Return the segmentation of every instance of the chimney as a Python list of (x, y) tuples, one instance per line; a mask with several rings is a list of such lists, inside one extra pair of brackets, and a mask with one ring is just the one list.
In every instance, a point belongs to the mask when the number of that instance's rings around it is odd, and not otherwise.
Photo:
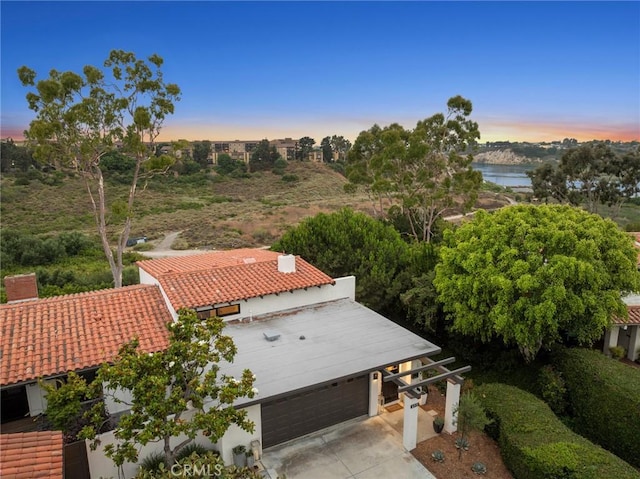
[(5, 288), (7, 296), (7, 302), (12, 303), (34, 299), (38, 299), (38, 294), (36, 274), (34, 273), (20, 275), (10, 276), (4, 277)]
[(296, 273), (296, 260), (294, 255), (288, 254), (290, 255), (282, 255), (278, 256), (278, 271), (282, 273)]

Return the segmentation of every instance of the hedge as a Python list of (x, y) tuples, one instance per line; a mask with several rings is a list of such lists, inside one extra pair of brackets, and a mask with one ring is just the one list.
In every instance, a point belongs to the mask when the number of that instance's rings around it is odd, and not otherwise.
[(503, 384), (493, 383), (479, 386), (474, 391), (487, 411), (487, 415), (495, 421), (487, 430), (498, 441), (504, 462), (516, 479), (599, 479), (607, 477), (619, 479), (640, 479), (640, 473), (620, 458), (573, 432), (562, 423), (545, 403), (532, 394), (514, 387)]
[(570, 413), (573, 417), (575, 430), (581, 434), (634, 465), (640, 468), (640, 369), (622, 363), (605, 356), (598, 351), (574, 348), (574, 349), (563, 348), (553, 352), (552, 359), (557, 369), (562, 372), (567, 390)]

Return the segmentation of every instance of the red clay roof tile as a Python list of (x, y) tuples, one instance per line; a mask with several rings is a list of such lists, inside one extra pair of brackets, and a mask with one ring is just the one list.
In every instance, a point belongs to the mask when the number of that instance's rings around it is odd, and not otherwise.
[(178, 273), (180, 272), (185, 273), (237, 265), (277, 260), (279, 253), (263, 249), (249, 248), (244, 249), (226, 250), (217, 251), (189, 256), (175, 257), (170, 257), (150, 260), (138, 261), (138, 266), (152, 275), (157, 278), (163, 274)]
[(296, 271), (291, 273), (279, 273), (277, 259), (280, 254), (272, 251), (252, 249), (243, 249), (177, 258), (167, 258), (138, 262), (140, 267), (156, 277), (176, 311), (183, 307), (192, 308), (227, 303), (235, 301), (334, 283), (332, 278), (300, 258), (296, 257)]
[(640, 325), (640, 305), (628, 305), (627, 308), (629, 317), (627, 322), (621, 319), (615, 318), (614, 317), (613, 324), (634, 325)]
[(4, 479), (35, 478), (63, 479), (63, 437), (61, 431), (43, 431), (36, 432), (5, 434), (0, 434), (0, 476)]
[(165, 325), (173, 319), (158, 287), (154, 285), (136, 285), (125, 287), (0, 305), (0, 385), (4, 386), (34, 379), (98, 366), (114, 358), (123, 344), (138, 336), (142, 350), (152, 352), (163, 350), (168, 344), (168, 332)]

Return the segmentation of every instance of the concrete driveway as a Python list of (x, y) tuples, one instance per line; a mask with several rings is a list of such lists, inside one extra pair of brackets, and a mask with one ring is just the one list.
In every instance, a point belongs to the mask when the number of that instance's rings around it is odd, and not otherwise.
[(263, 451), (262, 463), (272, 479), (276, 479), (278, 475), (287, 479), (376, 479), (390, 477), (408, 479), (436, 479), (433, 475), (402, 446), (402, 436), (380, 417), (355, 419)]

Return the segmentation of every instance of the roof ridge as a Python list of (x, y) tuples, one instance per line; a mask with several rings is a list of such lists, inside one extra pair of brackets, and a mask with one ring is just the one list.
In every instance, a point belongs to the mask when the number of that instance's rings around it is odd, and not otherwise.
[(158, 285), (152, 284), (135, 284), (133, 285), (129, 285), (118, 288), (113, 287), (90, 291), (81, 292), (42, 298), (35, 298), (12, 303), (6, 303), (0, 304), (0, 308), (5, 309), (22, 306), (36, 302), (45, 302), (52, 303), (60, 301), (75, 299), (92, 296), (102, 296), (141, 289), (158, 288)]
[(258, 261), (246, 263), (244, 262), (216, 267), (201, 268), (201, 269), (185, 271), (170, 271), (165, 273), (161, 273), (158, 277), (162, 277), (182, 275), (190, 275), (202, 273), (207, 273), (221, 271), (225, 271), (231, 269), (235, 269), (243, 267), (255, 266), (268, 263), (275, 264), (277, 263), (277, 259), (269, 259), (271, 260)]

